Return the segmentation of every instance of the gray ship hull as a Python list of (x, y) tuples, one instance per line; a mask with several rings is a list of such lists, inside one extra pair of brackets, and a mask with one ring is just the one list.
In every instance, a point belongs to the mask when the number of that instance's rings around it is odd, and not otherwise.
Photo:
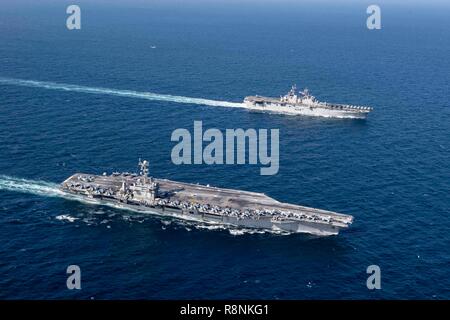
[(357, 106), (345, 104), (341, 104), (322, 102), (318, 101), (315, 97), (311, 95), (307, 89), (297, 94), (295, 84), (288, 93), (280, 98), (276, 98), (260, 96), (249, 96), (244, 99), (244, 103), (245, 108), (255, 111), (259, 111), (286, 114), (287, 115), (298, 115), (315, 116), (335, 118), (365, 119), (372, 110), (372, 107), (362, 106)]
[(254, 101), (247, 99), (244, 103), (246, 109), (253, 111), (266, 112), (289, 115), (297, 115), (321, 117), (332, 118), (365, 119), (370, 111), (368, 110), (360, 110), (356, 109), (332, 107), (318, 106), (311, 106), (299, 104), (281, 104), (277, 102), (254, 103)]
[[(263, 194), (238, 190), (227, 189), (184, 183), (162, 179), (152, 179), (152, 183), (159, 185), (158, 196), (151, 198), (146, 192), (142, 192), (141, 176), (125, 174), (121, 174), (113, 176), (102, 176), (79, 174), (75, 174), (61, 184), (61, 190), (67, 193), (74, 194), (78, 198), (93, 204), (113, 206), (117, 208), (199, 222), (246, 228), (262, 229), (272, 231), (283, 231), (291, 233), (304, 233), (322, 236), (337, 235), (341, 229), (345, 229), (354, 221), (352, 216), (323, 210), (279, 202)], [(122, 192), (125, 185), (129, 185), (127, 193)]]

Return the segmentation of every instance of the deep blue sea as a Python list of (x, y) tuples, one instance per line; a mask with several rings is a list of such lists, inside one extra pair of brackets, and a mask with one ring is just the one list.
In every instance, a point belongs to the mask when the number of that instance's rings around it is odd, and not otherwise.
[[(68, 1), (1, 1), (0, 6), (0, 88), (0, 299), (450, 299), (450, 5), (441, 3), (405, 4), (381, 3), (382, 30), (367, 30), (366, 23), (368, 2), (305, 3), (289, 2), (223, 2), (212, 4), (196, 2), (80, 1), (82, 29), (69, 31), (66, 27)], [(139, 157), (150, 160), (150, 173), (157, 177), (262, 192), (279, 200), (350, 214), (355, 218), (353, 226), (336, 237), (318, 238), (305, 235), (250, 234), (218, 229), (66, 200), (54, 192), (57, 184), (76, 172), (134, 171)], [(260, 165), (173, 165), (170, 155), (175, 143), (170, 141), (172, 131), (178, 128), (192, 129), (195, 120), (202, 120), (204, 128), (280, 129), (280, 169), (276, 176), (260, 176)], [(117, 95), (117, 89), (236, 102), (251, 94), (278, 96), (285, 93), (293, 83), (310, 89), (320, 100), (372, 106), (374, 110), (366, 121), (284, 116), (200, 104), (153, 100)], [(66, 266), (74, 264), (81, 266), (81, 290), (66, 289)], [(366, 289), (367, 267), (375, 264), (381, 267), (381, 290)], [(55, 83), (108, 89), (95, 94), (78, 90), (50, 90)], [(20, 84), (18, 79), (53, 83), (34, 86)]]

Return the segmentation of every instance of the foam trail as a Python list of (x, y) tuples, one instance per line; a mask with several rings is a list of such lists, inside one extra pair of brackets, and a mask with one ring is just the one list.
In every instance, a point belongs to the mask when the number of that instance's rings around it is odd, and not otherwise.
[(90, 87), (67, 84), (50, 82), (7, 78), (0, 77), (0, 84), (5, 85), (22, 86), (55, 90), (77, 92), (84, 93), (110, 95), (134, 98), (147, 99), (145, 100), (174, 102), (188, 104), (192, 104), (212, 106), (227, 107), (240, 108), (245, 107), (243, 103), (213, 100), (208, 99), (179, 96), (159, 94), (150, 92), (141, 92), (129, 90), (121, 90), (97, 87)]
[(59, 184), (44, 181), (36, 180), (32, 180), (8, 176), (6, 175), (0, 175), (0, 191), (4, 190), (9, 191), (15, 192), (32, 194), (47, 197), (55, 197), (67, 199), (85, 203), (91, 203), (81, 196), (76, 195), (65, 192), (59, 189)]
[[(0, 191), (4, 190), (8, 191), (31, 194), (37, 195), (45, 197), (57, 197), (89, 204), (99, 205), (99, 203), (96, 203), (85, 198), (85, 197), (74, 194), (67, 193), (59, 189), (59, 184), (44, 181), (36, 180), (32, 180), (8, 176), (6, 175), (0, 175)], [(105, 203), (104, 205), (116, 208), (119, 208), (112, 203)]]
[(58, 188), (58, 184), (48, 182), (31, 180), (13, 177), (2, 175), (0, 175), (0, 190), (4, 190), (23, 193), (28, 193), (43, 196), (59, 197), (63, 197), (65, 194)]

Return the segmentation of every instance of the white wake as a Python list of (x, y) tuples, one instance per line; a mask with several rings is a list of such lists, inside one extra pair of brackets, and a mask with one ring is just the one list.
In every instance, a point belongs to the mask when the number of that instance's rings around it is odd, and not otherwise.
[(244, 107), (244, 103), (231, 102), (189, 97), (170, 95), (161, 94), (149, 92), (143, 92), (128, 90), (122, 90), (97, 87), (91, 87), (68, 84), (20, 79), (8, 78), (4, 78), (0, 77), (0, 84), (7, 85), (30, 87), (47, 89), (52, 90), (67, 91), (94, 94), (109, 95), (125, 97), (137, 98), (155, 101), (163, 101), (190, 104), (225, 107), (240, 108)]
[(0, 175), (0, 191), (4, 190), (14, 192), (31, 194), (46, 197), (55, 197), (67, 199), (85, 203), (93, 203), (86, 199), (81, 196), (64, 192), (59, 188), (59, 184), (38, 180), (33, 180), (21, 178), (14, 177), (5, 175)]
[(36, 180), (31, 180), (25, 179), (2, 175), (0, 175), (0, 190), (4, 190), (16, 192), (33, 194), (41, 196), (58, 197), (64, 197), (65, 193), (60, 190), (58, 184)]

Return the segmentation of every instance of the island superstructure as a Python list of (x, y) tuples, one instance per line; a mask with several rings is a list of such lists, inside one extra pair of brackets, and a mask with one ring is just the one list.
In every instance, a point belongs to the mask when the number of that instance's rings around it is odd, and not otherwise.
[(298, 92), (295, 84), (287, 94), (279, 98), (275, 98), (259, 96), (249, 96), (244, 99), (244, 104), (248, 110), (266, 111), (291, 115), (299, 115), (316, 116), (342, 118), (350, 118), (363, 119), (373, 110), (371, 107), (350, 105), (346, 104), (340, 104), (321, 102), (309, 93), (308, 89)]
[(261, 193), (221, 188), (154, 178), (148, 176), (148, 161), (139, 160), (140, 174), (126, 172), (98, 175), (76, 173), (63, 182), (60, 187), (63, 192), (74, 194), (97, 204), (113, 204), (117, 207), (167, 216), (193, 221), (247, 228), (253, 228), (288, 232), (293, 233), (305, 233), (322, 236), (337, 235), (341, 229), (347, 229), (353, 220), (353, 216), (292, 204), (279, 202)]

